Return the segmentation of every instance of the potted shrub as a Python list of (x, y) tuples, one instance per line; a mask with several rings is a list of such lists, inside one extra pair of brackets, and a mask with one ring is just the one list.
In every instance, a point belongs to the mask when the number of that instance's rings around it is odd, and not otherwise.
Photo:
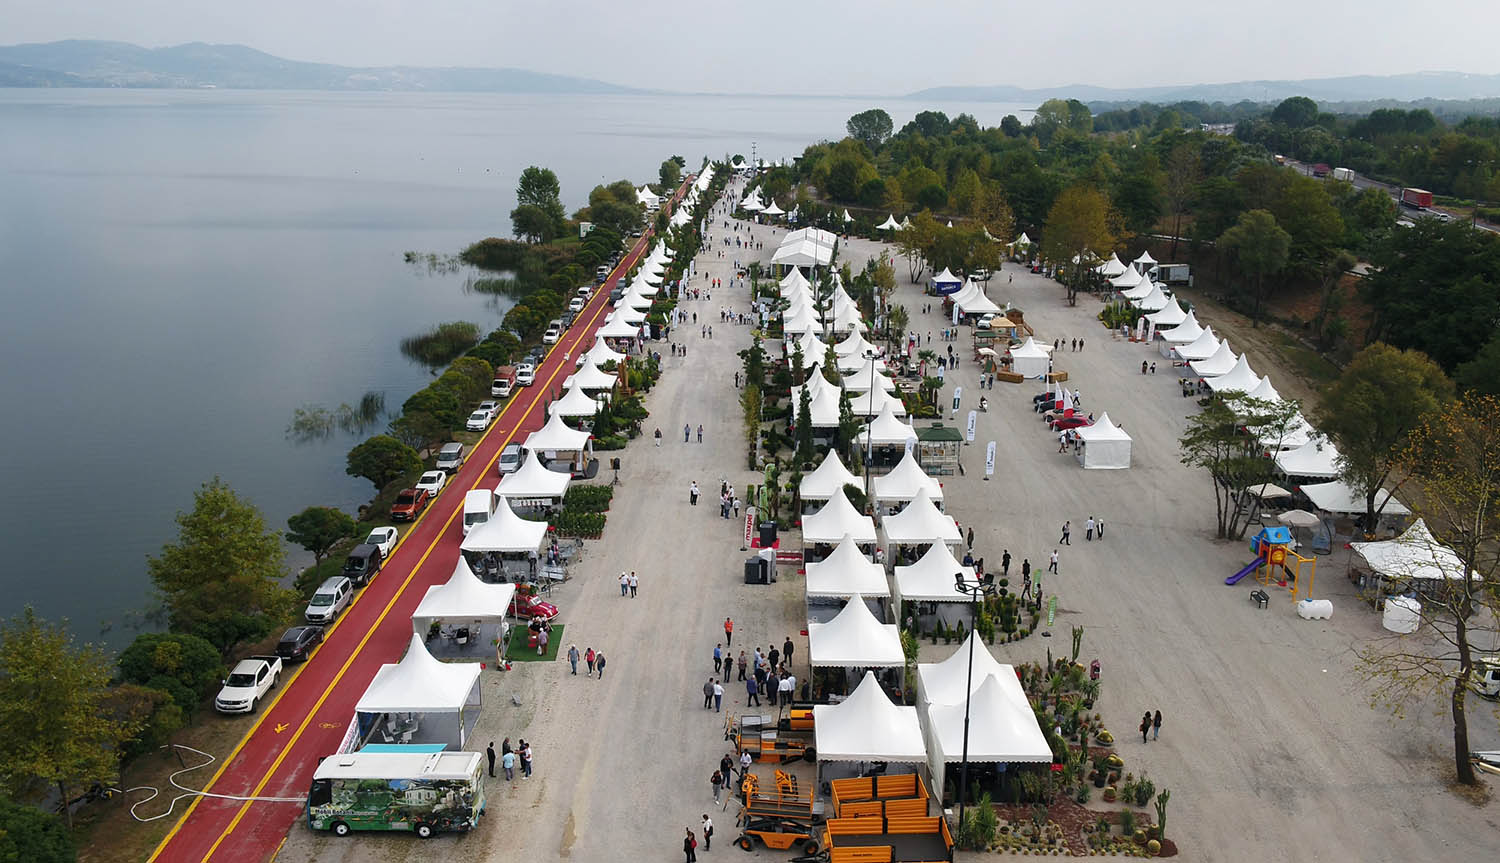
[(1109, 785), (1104, 788), (1103, 795), (1103, 800), (1107, 802), (1115, 802), (1117, 798), (1117, 791), (1116, 787), (1112, 785)]

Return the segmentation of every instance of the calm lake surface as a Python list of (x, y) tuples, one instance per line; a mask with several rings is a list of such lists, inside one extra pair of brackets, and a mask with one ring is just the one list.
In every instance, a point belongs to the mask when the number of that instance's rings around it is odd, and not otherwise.
[(344, 457), (354, 437), (294, 445), (283, 434), (296, 407), (356, 402), (366, 390), (380, 390), (393, 409), (429, 379), (428, 372), (399, 355), (399, 339), (444, 320), (474, 320), (485, 332), (499, 324), (507, 304), (462, 290), (467, 273), (432, 274), (402, 262), (403, 251), (454, 253), (479, 237), (508, 234), (516, 176), (529, 163), (556, 171), (569, 211), (583, 204), (592, 186), (624, 177), (647, 183), (667, 155), (682, 154), (691, 166), (732, 153), (789, 159), (815, 140), (841, 137), (848, 116), (880, 104), (900, 127), (920, 109), (967, 112), (989, 127), (1011, 112), (1028, 121), (1031, 111), (1004, 103), (932, 104), (873, 99), (659, 96), (598, 96), (0, 89), (0, 474), (6, 489), (0, 496), (0, 613), (10, 616), (29, 603), (47, 618), (68, 618), (77, 637), (119, 645), (131, 638), (151, 597), (144, 561), (176, 533), (173, 518), (201, 484), (217, 474), (260, 508), (273, 528), (310, 503), (354, 509), (372, 495), (369, 482), (344, 475)]

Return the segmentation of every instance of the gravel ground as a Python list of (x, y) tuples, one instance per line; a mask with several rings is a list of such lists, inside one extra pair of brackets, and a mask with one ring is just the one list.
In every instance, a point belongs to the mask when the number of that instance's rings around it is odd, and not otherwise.
[[(1004, 548), (1043, 571), (1064, 519), (1073, 521), (1072, 545), (1060, 548), (1060, 573), (1044, 583), (1060, 599), (1053, 637), (991, 648), (1002, 662), (1032, 661), (1068, 651), (1070, 625), (1086, 626), (1082, 659), (1100, 658), (1105, 686), (1099, 706), (1131, 771), (1173, 791), (1168, 827), (1186, 859), (1237, 861), (1491, 859), (1499, 846), (1495, 803), (1477, 809), (1446, 791), (1451, 734), (1438, 704), (1418, 706), (1399, 722), (1368, 706), (1365, 685), (1353, 677), (1351, 647), (1380, 632), (1377, 617), (1353, 598), (1342, 557), (1320, 558), (1315, 593), (1335, 603), (1333, 620), (1301, 621), (1283, 591), (1262, 611), (1248, 600), (1249, 582), (1227, 589), (1221, 581), (1249, 558), (1243, 544), (1214, 542), (1207, 477), (1179, 465), (1175, 441), (1193, 404), (1179, 396), (1169, 365), (1145, 347), (1113, 339), (1091, 318), (1098, 305), (1086, 297), (1069, 309), (1057, 284), (1009, 265), (990, 283), (990, 297), (1022, 307), (1040, 339), (1085, 337), (1085, 350), (1056, 355), (1088, 411), (1107, 410), (1135, 439), (1130, 471), (1084, 471), (1057, 447), (1029, 407), (1038, 384), (997, 385), (962, 461), (968, 474), (946, 479), (947, 510), (976, 529), (975, 552), (994, 566)], [(730, 684), (723, 714), (701, 709), (701, 691), (726, 614), (735, 619), (735, 648), (797, 640), (799, 679), (807, 672), (800, 578), (786, 572), (775, 586), (742, 584), (739, 521), (719, 519), (713, 496), (722, 477), (741, 488), (758, 477), (745, 469), (734, 377), (748, 329), (716, 322), (721, 306), (746, 307), (745, 293), (725, 289), (716, 297), (682, 305), (716, 328), (713, 340), (686, 326), (687, 357), (666, 359), (666, 373), (647, 401), (664, 446), (642, 439), (627, 448), (608, 528), (556, 596), (571, 642), (604, 650), (610, 660), (605, 680), (568, 676), (566, 662), (517, 664), (512, 672), (486, 672), (485, 705), (473, 748), (507, 736), (532, 740), (538, 769), (532, 779), (490, 783), (490, 814), (475, 835), (419, 843), (405, 835), (363, 835), (349, 842), (294, 827), (278, 860), (679, 860), (682, 831), (713, 811), (721, 850), (731, 852), (734, 813), (712, 810), (709, 777), (724, 751), (723, 719), (746, 701), (742, 687)], [(898, 261), (899, 299), (913, 312), (914, 331), (940, 328)], [(1495, 707), (1482, 701), (1472, 706), (1475, 747), (1500, 748)], [(1145, 745), (1131, 736), (1142, 710), (1164, 712), (1162, 739)], [(977, 403), (977, 366), (965, 359), (948, 380), (964, 387), (964, 411)], [(699, 272), (726, 279), (734, 253), (714, 247), (699, 260)], [(623, 568), (640, 573), (640, 598), (621, 599), (616, 578)], [(840, 250), (857, 267), (882, 246), (855, 239)], [(1090, 514), (1107, 521), (1107, 539), (1086, 543), (1082, 524)], [(984, 444), (998, 441), (996, 478), (982, 480)], [(682, 443), (682, 424), (705, 426), (704, 443)], [(927, 644), (920, 661), (940, 660), (955, 648)], [(709, 499), (689, 507), (686, 488), (695, 479)], [(771, 229), (755, 228), (766, 244), (758, 259), (768, 259), (775, 240)], [(1138, 374), (1142, 358), (1159, 362), (1156, 376)], [(786, 859), (787, 853), (761, 850), (751, 858)]]

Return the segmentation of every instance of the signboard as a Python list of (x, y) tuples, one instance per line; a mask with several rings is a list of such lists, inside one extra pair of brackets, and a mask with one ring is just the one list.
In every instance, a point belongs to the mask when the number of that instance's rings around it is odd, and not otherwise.
[(970, 410), (968, 413), (966, 435), (966, 441), (970, 443), (974, 441), (976, 436), (977, 414), (977, 410)]
[(991, 476), (994, 474), (996, 451), (997, 449), (995, 441), (990, 441), (987, 446), (986, 457), (985, 476)]
[(756, 520), (756, 508), (752, 506), (747, 506), (745, 510), (744, 541), (744, 547), (749, 548), (754, 537), (754, 527)]
[(1057, 606), (1057, 598), (1055, 593), (1049, 598), (1048, 603), (1047, 626), (1052, 626), (1055, 618), (1055, 614)]
[(962, 392), (962, 386), (955, 386), (953, 393), (953, 410), (955, 413), (959, 409)]

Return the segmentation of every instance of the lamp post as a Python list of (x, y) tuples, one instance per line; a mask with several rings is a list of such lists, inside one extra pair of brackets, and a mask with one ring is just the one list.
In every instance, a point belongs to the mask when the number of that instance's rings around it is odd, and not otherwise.
[(870, 505), (870, 463), (873, 453), (873, 437), (871, 427), (873, 416), (874, 366), (876, 355), (873, 349), (865, 349), (865, 356), (868, 360), (871, 388), (866, 394), (866, 451), (864, 461), (864, 491), (867, 505)]
[(969, 636), (968, 669), (966, 687), (959, 796), (959, 830), (963, 829), (968, 785), (968, 752), (971, 696), (973, 687), (972, 682), (974, 647), (977, 637), (975, 630), (977, 623), (977, 604), (984, 591), (984, 586), (977, 581), (971, 585), (964, 580), (962, 571), (955, 574), (955, 590), (969, 597), (971, 608), (971, 626)]

